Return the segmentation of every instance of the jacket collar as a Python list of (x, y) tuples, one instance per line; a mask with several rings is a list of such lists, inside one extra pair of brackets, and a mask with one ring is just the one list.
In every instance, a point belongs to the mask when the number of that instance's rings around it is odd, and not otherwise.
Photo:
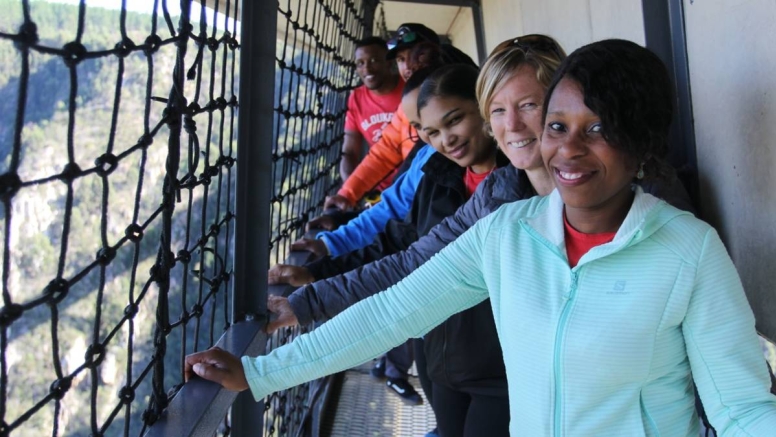
[(492, 197), (502, 203), (506, 203), (530, 198), (536, 196), (537, 194), (525, 172), (507, 163), (504, 167), (494, 171), (492, 178), (493, 182)]
[[(462, 186), (464, 176), (466, 169), (459, 166), (454, 162), (447, 158), (439, 152), (434, 152), (422, 168), (425, 177), (429, 177), (439, 184), (453, 188)], [(499, 150), (497, 150), (496, 157), (496, 168), (504, 167), (509, 165), (509, 159)]]
[(422, 168), (423, 175), (434, 178), (439, 178), (450, 174), (457, 175), (463, 174), (464, 169), (459, 166), (438, 152), (434, 152), (429, 158)]
[[(679, 215), (690, 214), (668, 206), (665, 202), (649, 194), (644, 193), (640, 186), (634, 185), (633, 189), (635, 193), (634, 201), (626, 217), (617, 232), (612, 242), (593, 248), (579, 260), (578, 267), (583, 264), (611, 254), (637, 243), (651, 236), (669, 221)], [(538, 213), (520, 220), (521, 225), (537, 238), (554, 250), (562, 257), (566, 258), (563, 217), (564, 204), (557, 189), (544, 199), (545, 208), (539, 208)]]

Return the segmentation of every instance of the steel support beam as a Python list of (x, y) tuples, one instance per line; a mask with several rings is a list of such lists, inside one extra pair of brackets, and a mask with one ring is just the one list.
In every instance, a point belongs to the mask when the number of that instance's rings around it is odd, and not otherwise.
[(232, 301), (233, 321), (244, 320), (247, 315), (257, 316), (266, 314), (267, 271), (269, 267), (269, 252), (270, 218), (269, 209), (272, 186), (272, 162), (271, 158), (273, 137), (275, 57), (277, 18), (277, 1), (245, 2), (242, 12), (240, 59), (240, 85), (238, 131), (235, 244), (235, 264), (234, 297)]
[(478, 61), (481, 66), (484, 62), (488, 55), (486, 47), (484, 25), (484, 20), (482, 10), (481, 0), (387, 0), (393, 2), (397, 2), (434, 5), (447, 6), (470, 7), (472, 11)]
[[(235, 276), (233, 292), (232, 322), (264, 317), (267, 313), (267, 272), (269, 267), (270, 203), (272, 188), (272, 158), (274, 107), (273, 109), (278, 5), (277, 0), (243, 1), (241, 15), (240, 79), (236, 203), (235, 256)], [(263, 403), (256, 403), (249, 392), (245, 391), (239, 394), (232, 407), (232, 436), (243, 437), (258, 435), (263, 426)], [(262, 348), (257, 354), (266, 353)]]
[(482, 66), (486, 60), (488, 55), (486, 47), (483, 12), (482, 11), (482, 6), (479, 1), (471, 1), (472, 14), (474, 23), (474, 28), (476, 43), (479, 65)]
[(365, 27), (364, 37), (373, 36), (375, 14), (380, 0), (364, 0), (364, 19), (367, 24), (366, 29)]

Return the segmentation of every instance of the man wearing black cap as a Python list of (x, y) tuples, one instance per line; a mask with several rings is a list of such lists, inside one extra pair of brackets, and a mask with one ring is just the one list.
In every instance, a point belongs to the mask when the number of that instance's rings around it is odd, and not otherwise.
[[(408, 156), (414, 145), (412, 138), (415, 135), (410, 126), (409, 121), (400, 107), (391, 119), (391, 123), (382, 130), (381, 139), (371, 147), (369, 152), (345, 181), (336, 195), (327, 197), (323, 209), (334, 208), (344, 210), (352, 209), (362, 197), (395, 171)], [(419, 23), (404, 23), (397, 29), (396, 36), (388, 42), (387, 59), (395, 59), (401, 75), (404, 79), (410, 77), (412, 73), (407, 64), (408, 56), (412, 47), (421, 42), (427, 42), (441, 47), (442, 57), (445, 63), (465, 63), (476, 67), (475, 63), (464, 53), (449, 44), (439, 44), (440, 39), (431, 29)]]
[(395, 59), (401, 76), (406, 81), (412, 75), (412, 71), (407, 67), (408, 55), (411, 48), (419, 42), (427, 41), (439, 45), (440, 40), (437, 34), (429, 28), (419, 23), (404, 23), (397, 29), (395, 37), (388, 41), (388, 51), (386, 58), (389, 60)]

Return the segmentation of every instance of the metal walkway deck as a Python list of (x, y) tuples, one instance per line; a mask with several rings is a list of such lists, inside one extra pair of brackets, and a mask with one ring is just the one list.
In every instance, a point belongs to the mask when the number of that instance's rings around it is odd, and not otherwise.
[(402, 403), (398, 397), (387, 389), (384, 382), (375, 379), (368, 374), (374, 362), (368, 362), (359, 367), (346, 371), (341, 385), (332, 399), (322, 426), (322, 436), (327, 437), (422, 437), (435, 427), (434, 415), (423, 393), (417, 376), (411, 376), (409, 381), (423, 397), (424, 403), (418, 406), (408, 406)]

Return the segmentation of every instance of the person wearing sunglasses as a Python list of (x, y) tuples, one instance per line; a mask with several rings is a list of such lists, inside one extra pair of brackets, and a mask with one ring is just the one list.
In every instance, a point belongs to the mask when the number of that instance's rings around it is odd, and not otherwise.
[[(384, 128), (389, 124), (394, 112), (399, 105), (404, 82), (392, 67), (391, 62), (386, 60), (387, 47), (385, 41), (376, 37), (369, 37), (356, 42), (355, 58), (356, 72), (363, 84), (353, 90), (348, 97), (344, 136), (340, 166), (340, 175), (344, 182), (357, 166), (363, 155), (363, 146), (365, 140), (371, 148), (380, 139)], [(380, 191), (387, 188), (388, 184), (377, 186)]]
[(691, 214), (672, 207), (632, 183), (663, 172), (674, 98), (667, 68), (654, 53), (630, 41), (605, 39), (573, 51), (555, 72), (542, 107), (543, 134), (539, 153), (556, 187), (550, 195), (507, 204), (480, 221), (440, 253), (395, 286), (354, 305), (318, 329), (265, 356), (237, 358), (217, 350), (187, 357), (186, 376), (200, 375), (236, 390), (250, 389), (255, 398), (362, 362), (408, 337), (418, 337), (449, 316), (490, 297), (508, 376), (512, 435), (643, 435), (698, 436), (699, 428), (692, 389), (695, 384), (712, 423), (721, 435), (771, 436), (776, 428), (776, 399), (769, 393), (769, 378), (755, 329), (753, 316), (734, 265), (714, 229)]

